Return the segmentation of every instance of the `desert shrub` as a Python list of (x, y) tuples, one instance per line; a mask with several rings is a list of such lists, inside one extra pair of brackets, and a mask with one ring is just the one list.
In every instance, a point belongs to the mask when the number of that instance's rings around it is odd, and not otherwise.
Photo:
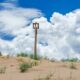
[(28, 63), (24, 62), (25, 63), (21, 63), (19, 67), (21, 73), (22, 72), (26, 72), (30, 67), (31, 69), (32, 65)]
[(32, 59), (36, 60), (40, 60), (42, 57), (39, 55), (38, 54), (36, 58), (36, 55), (32, 54), (31, 54), (28, 56)]
[(47, 75), (45, 79), (46, 80), (51, 80), (51, 77), (54, 75), (51, 74), (49, 75)]
[(1, 74), (5, 73), (6, 69), (6, 67), (0, 67), (0, 74)]
[(65, 61), (71, 62), (75, 62), (79, 61), (78, 58), (66, 58), (68, 59), (63, 59), (60, 61), (67, 62)]
[(23, 57), (19, 57), (17, 58), (18, 62), (25, 62), (25, 59)]
[(53, 62), (57, 61), (54, 59), (49, 60), (52, 62)]
[(22, 53), (18, 53), (17, 56), (18, 57), (27, 57), (29, 55), (26, 53), (20, 52)]
[(34, 54), (30, 54), (29, 57), (32, 59), (34, 59)]
[(77, 69), (75, 64), (73, 63), (71, 63), (70, 66), (71, 69)]
[(2, 53), (0, 51), (0, 56), (2, 56)]
[(38, 61), (37, 60), (33, 60), (31, 63), (32, 66), (37, 66), (38, 65)]
[(53, 75), (54, 74), (49, 74), (51, 75), (47, 75), (46, 77), (35, 79), (36, 80), (53, 80), (51, 79)]
[(11, 57), (9, 53), (8, 55), (7, 53), (6, 58), (10, 58)]
[(42, 57), (39, 55), (38, 54), (36, 55), (32, 53), (26, 53), (20, 52), (22, 53), (18, 53), (17, 56), (18, 57), (30, 57), (32, 59), (36, 60), (40, 60)]
[(72, 58), (68, 61), (75, 62), (79, 61), (78, 58)]

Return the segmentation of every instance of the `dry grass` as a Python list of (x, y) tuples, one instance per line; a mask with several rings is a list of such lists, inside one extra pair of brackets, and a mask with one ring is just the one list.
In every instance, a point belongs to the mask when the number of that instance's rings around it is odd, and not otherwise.
[(52, 73), (51, 73), (46, 76), (46, 77), (34, 79), (35, 80), (51, 80), (51, 79), (53, 75)]
[(6, 67), (4, 66), (5, 67), (0, 67), (0, 74), (4, 74), (6, 71)]
[(77, 69), (76, 65), (74, 64), (76, 63), (71, 62), (70, 67), (70, 69)]

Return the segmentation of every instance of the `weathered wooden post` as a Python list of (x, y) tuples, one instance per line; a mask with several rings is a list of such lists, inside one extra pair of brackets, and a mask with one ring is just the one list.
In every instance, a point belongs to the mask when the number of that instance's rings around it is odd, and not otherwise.
[(33, 29), (35, 30), (35, 34), (34, 47), (34, 59), (37, 60), (38, 59), (37, 54), (37, 35), (39, 27), (39, 23), (35, 22), (34, 24), (33, 22)]

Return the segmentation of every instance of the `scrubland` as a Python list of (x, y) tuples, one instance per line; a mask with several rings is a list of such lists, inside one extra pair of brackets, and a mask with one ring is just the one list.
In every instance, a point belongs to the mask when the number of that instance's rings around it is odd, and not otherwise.
[(12, 57), (0, 56), (0, 80), (80, 80), (80, 62), (78, 61), (52, 61), (47, 59), (35, 60), (28, 57), (20, 56), (16, 57)]

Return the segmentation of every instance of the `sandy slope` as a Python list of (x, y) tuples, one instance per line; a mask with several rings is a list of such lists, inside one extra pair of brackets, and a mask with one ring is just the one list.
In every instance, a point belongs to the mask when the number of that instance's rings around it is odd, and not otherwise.
[[(6, 66), (6, 70), (5, 74), (0, 74), (0, 80), (38, 80), (40, 78), (45, 78), (45, 77), (50, 75), (51, 73), (52, 75), (51, 80), (76, 80), (80, 80), (80, 63), (78, 62), (74, 63), (77, 69), (72, 70), (72, 69), (69, 68), (69, 67), (71, 63), (69, 62), (64, 62), (66, 63), (62, 62), (51, 62), (44, 60), (40, 61), (39, 64), (39, 65), (29, 69), (28, 71), (24, 73), (20, 73), (19, 68), (18, 64), (19, 66), (19, 61), (15, 58), (0, 58), (0, 68), (2, 66)], [(24, 59), (29, 62), (31, 60), (29, 59)], [(71, 76), (71, 79), (70, 78)]]

